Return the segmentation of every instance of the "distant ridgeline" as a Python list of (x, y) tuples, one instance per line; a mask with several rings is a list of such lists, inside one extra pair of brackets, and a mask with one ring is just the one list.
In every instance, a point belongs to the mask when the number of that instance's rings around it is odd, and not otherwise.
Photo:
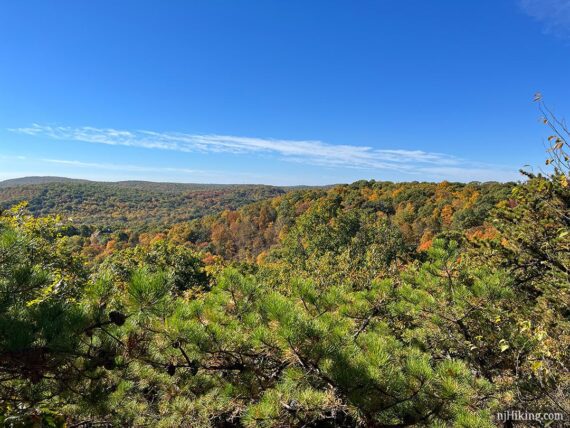
[(351, 237), (351, 230), (358, 230), (363, 223), (385, 218), (397, 230), (403, 244), (411, 251), (427, 249), (437, 234), (485, 235), (493, 230), (485, 222), (492, 208), (500, 201), (508, 198), (514, 183), (402, 183), (359, 181), (352, 184), (318, 188), (284, 188), (256, 185), (219, 185), (130, 182), (107, 183), (53, 178), (32, 177), (0, 183), (0, 207), (5, 209), (22, 201), (27, 201), (29, 211), (38, 217), (56, 213), (73, 224), (66, 232), (87, 256), (111, 254), (114, 250), (140, 244), (145, 245), (163, 239), (193, 247), (228, 260), (254, 261), (259, 257), (265, 257), (270, 249), (276, 247), (293, 228), (300, 241), (308, 241), (326, 225), (339, 234), (338, 228), (347, 228), (346, 235)]
[(283, 194), (287, 191), (281, 188), (261, 185), (222, 185), (159, 183), (134, 181), (114, 182), (96, 182), (55, 177), (27, 177), (22, 179), (8, 180), (0, 183), (0, 208), (5, 209), (23, 201), (27, 201), (30, 212), (37, 216), (57, 214), (77, 225), (86, 225), (114, 229), (148, 230), (194, 219), (228, 209), (235, 209), (246, 204)]

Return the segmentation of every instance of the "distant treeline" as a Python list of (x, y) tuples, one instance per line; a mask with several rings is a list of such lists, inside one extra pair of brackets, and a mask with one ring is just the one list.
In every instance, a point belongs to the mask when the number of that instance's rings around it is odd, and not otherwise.
[[(132, 182), (123, 182), (113, 183), (44, 178), (35, 180), (29, 179), (12, 180), (0, 186), (0, 207), (5, 209), (23, 201), (27, 201), (30, 212), (38, 216), (57, 214), (77, 225), (86, 225), (111, 229), (128, 228), (132, 230), (142, 231), (179, 222), (187, 221), (218, 212), (224, 209), (235, 209), (249, 203), (283, 194), (286, 190), (277, 187), (257, 185), (216, 185)], [(35, 184), (27, 184), (30, 180)]]

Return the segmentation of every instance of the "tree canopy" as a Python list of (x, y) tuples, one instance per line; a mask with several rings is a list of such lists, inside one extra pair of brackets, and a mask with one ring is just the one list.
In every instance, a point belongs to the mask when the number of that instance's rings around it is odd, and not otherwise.
[(325, 189), (299, 190), (197, 220), (170, 225), (167, 229), (134, 239), (128, 233), (98, 251), (89, 251), (101, 242), (91, 232), (83, 235), (60, 217), (34, 217), (23, 203), (3, 212), (0, 217), (0, 417), (6, 426), (72, 426), (82, 422), (105, 422), (112, 426), (201, 427), (480, 427), (495, 426), (493, 415), (506, 409), (559, 413), (570, 419), (570, 223), (567, 144), (558, 122), (547, 116), (547, 124), (554, 120), (549, 173), (530, 174), (519, 184), (390, 183), (362, 182)]

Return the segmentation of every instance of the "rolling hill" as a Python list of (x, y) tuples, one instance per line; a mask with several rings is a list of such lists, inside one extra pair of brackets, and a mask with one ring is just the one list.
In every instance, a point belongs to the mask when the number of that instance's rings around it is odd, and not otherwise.
[(116, 228), (145, 229), (164, 226), (194, 219), (228, 209), (236, 209), (247, 204), (286, 193), (287, 189), (277, 187), (260, 185), (225, 185), (162, 183), (135, 181), (115, 182), (98, 182), (57, 177), (27, 177), (0, 182), (0, 209), (5, 209), (24, 201), (28, 203), (29, 210), (35, 215), (59, 214), (77, 224), (86, 224)]

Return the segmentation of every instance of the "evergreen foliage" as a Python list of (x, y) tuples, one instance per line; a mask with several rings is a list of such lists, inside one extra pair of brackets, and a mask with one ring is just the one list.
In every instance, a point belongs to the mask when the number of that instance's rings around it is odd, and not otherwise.
[(72, 426), (83, 421), (138, 427), (338, 427), (342, 428), (451, 427), (475, 428), (496, 426), (492, 415), (507, 409), (560, 413), (570, 421), (570, 276), (570, 194), (567, 146), (563, 131), (554, 124), (549, 173), (532, 175), (518, 185), (397, 184), (364, 182), (327, 189), (302, 190), (180, 226), (140, 244), (110, 246), (93, 260), (67, 224), (56, 217), (34, 217), (20, 204), (0, 215), (0, 417), (5, 426)]

